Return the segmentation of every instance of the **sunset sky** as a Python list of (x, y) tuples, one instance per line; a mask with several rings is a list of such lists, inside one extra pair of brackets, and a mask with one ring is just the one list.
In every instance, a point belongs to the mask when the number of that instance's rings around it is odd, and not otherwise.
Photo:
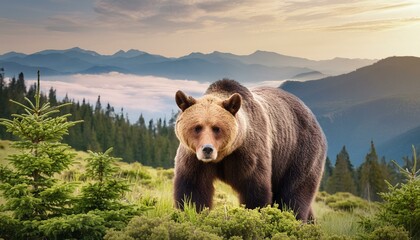
[(302, 0), (298, 1), (272, 0), (92, 0), (2, 0), (0, 7), (0, 54), (12, 51), (31, 53), (46, 49), (65, 49), (77, 46), (104, 54), (112, 54), (119, 50), (137, 49), (151, 53), (172, 57), (176, 57), (194, 52), (202, 52), (206, 53), (214, 51), (231, 52), (237, 54), (249, 54), (257, 50), (273, 51), (278, 53), (315, 59), (326, 59), (336, 57), (365, 58), (382, 58), (395, 55), (407, 55), (420, 56), (420, 1), (416, 0), (367, 0), (363, 1), (341, 0)]

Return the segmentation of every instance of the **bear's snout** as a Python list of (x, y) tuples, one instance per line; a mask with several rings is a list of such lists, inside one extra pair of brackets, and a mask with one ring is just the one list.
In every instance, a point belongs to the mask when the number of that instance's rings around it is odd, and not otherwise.
[(217, 152), (212, 144), (203, 144), (205, 145), (201, 146), (200, 151), (197, 152), (197, 158), (202, 161), (207, 162), (213, 161), (216, 160), (217, 156)]
[(209, 156), (210, 157), (214, 150), (213, 146), (210, 144), (206, 144), (208, 145), (204, 145), (202, 148), (203, 153), (204, 151), (205, 156)]

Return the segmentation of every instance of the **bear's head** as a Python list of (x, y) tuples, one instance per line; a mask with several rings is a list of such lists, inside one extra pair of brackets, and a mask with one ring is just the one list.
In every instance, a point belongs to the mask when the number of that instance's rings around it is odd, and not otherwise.
[(234, 150), (234, 146), (239, 130), (238, 123), (236, 117), (237, 113), (241, 107), (242, 99), (240, 95), (236, 93), (225, 99), (220, 98), (214, 95), (206, 95), (202, 98), (196, 99), (190, 96), (186, 96), (181, 90), (176, 93), (175, 99), (178, 106), (182, 111), (178, 117), (175, 131), (178, 138), (182, 144), (195, 153), (197, 158), (204, 162), (218, 162), (228, 155)]

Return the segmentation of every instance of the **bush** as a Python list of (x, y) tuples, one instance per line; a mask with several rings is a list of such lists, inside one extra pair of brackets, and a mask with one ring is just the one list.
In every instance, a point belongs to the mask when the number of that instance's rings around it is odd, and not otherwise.
[[(403, 184), (397, 184), (395, 187), (388, 183), (389, 192), (380, 194), (384, 201), (380, 206), (380, 210), (379, 213), (369, 218), (363, 220), (362, 223), (367, 233), (370, 233), (371, 239), (380, 239), (381, 236), (385, 239), (391, 239), (391, 237), (398, 237), (398, 239), (405, 239), (403, 228), (408, 232), (408, 236), (414, 239), (420, 239), (420, 179), (418, 175), (420, 170), (417, 170), (417, 161), (415, 148), (413, 146), (413, 166), (411, 170), (406, 169), (402, 169), (399, 165), (394, 162), (399, 168), (402, 174), (407, 178), (407, 182)], [(399, 235), (392, 235), (392, 230), (399, 230), (394, 233)]]
[(367, 202), (367, 201), (355, 196), (350, 193), (344, 192), (338, 192), (334, 194), (331, 195), (325, 192), (319, 192), (316, 198), (316, 201), (320, 202), (321, 201), (325, 203), (326, 205), (335, 210), (349, 211), (350, 212), (357, 208), (363, 209), (367, 209), (370, 203)]
[(260, 213), (256, 210), (252, 210), (246, 209), (242, 207), (236, 208), (218, 208), (211, 211), (204, 212), (203, 214), (200, 214), (200, 219), (198, 222), (201, 226), (203, 228), (210, 232), (217, 234), (225, 239), (229, 239), (234, 236), (242, 237), (244, 239), (257, 239), (258, 237), (265, 236), (264, 222), (262, 218)]
[(173, 179), (174, 177), (174, 170), (172, 169), (162, 169), (158, 171), (159, 176), (160, 176), (169, 180)]
[(267, 207), (260, 209), (246, 209), (242, 207), (234, 207), (220, 206), (210, 211), (207, 209), (197, 214), (193, 206), (187, 206), (184, 211), (174, 210), (173, 213), (166, 216), (142, 216), (133, 218), (127, 226), (121, 231), (112, 230), (107, 232), (106, 239), (315, 239), (322, 239), (324, 236), (318, 225), (303, 224), (295, 219), (294, 215), (290, 212), (284, 212), (276, 207)]
[(0, 239), (2, 237), (6, 239), (17, 239), (19, 234), (18, 235), (19, 232), (23, 227), (21, 222), (14, 218), (6, 214), (2, 213), (0, 215)]
[(49, 239), (102, 239), (105, 233), (106, 229), (104, 225), (105, 221), (104, 218), (92, 213), (88, 213), (86, 214), (80, 214), (63, 216), (63, 217), (52, 218), (41, 222), (39, 229), (42, 232), (43, 236)]
[(130, 169), (125, 169), (121, 170), (118, 174), (119, 177), (124, 178), (125, 178), (132, 181), (143, 180), (148, 180), (152, 178), (150, 174), (140, 163), (137, 162), (130, 165)]
[(366, 239), (371, 240), (409, 240), (408, 233), (403, 227), (388, 226), (384, 226), (374, 230), (373, 232), (366, 237)]
[(212, 233), (206, 232), (200, 229), (188, 222), (179, 223), (172, 220), (168, 217), (152, 217), (140, 216), (132, 219), (123, 232), (119, 231), (111, 230), (105, 235), (105, 239), (109, 240), (138, 239), (207, 239), (223, 239)]
[(384, 200), (381, 210), (378, 217), (381, 221), (397, 226), (402, 226), (409, 232), (411, 237), (414, 239), (420, 238), (420, 179), (416, 178), (418, 179), (413, 179), (402, 185), (393, 187), (390, 184), (390, 192), (381, 194), (381, 195)]

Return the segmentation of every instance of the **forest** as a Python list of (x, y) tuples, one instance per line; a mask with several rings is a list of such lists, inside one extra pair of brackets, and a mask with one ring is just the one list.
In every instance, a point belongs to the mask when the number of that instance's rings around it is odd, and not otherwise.
[[(50, 89), (48, 93), (41, 94), (41, 103), (48, 101), (51, 105), (57, 105), (69, 102), (73, 104), (68, 105), (61, 110), (63, 114), (71, 113), (69, 120), (83, 120), (83, 123), (77, 125), (69, 130), (69, 134), (64, 136), (64, 142), (68, 144), (77, 150), (85, 151), (89, 150), (96, 151), (103, 151), (113, 146), (115, 155), (122, 158), (126, 162), (138, 162), (148, 166), (168, 168), (173, 167), (173, 160), (179, 143), (176, 137), (173, 129), (177, 113), (173, 113), (171, 119), (165, 119), (149, 120), (147, 123), (140, 113), (137, 122), (131, 124), (123, 110), (117, 112), (110, 104), (102, 105), (99, 95), (94, 106), (88, 103), (84, 100), (75, 100), (68, 96), (61, 100), (57, 100), (56, 89)], [(11, 114), (23, 111), (9, 101), (9, 98), (19, 102), (23, 101), (24, 97), (34, 100), (36, 86), (34, 85), (27, 87), (25, 84), (24, 74), (20, 73), (17, 79), (13, 76), (8, 84), (0, 73), (0, 118), (11, 118)], [(4, 139), (15, 140), (11, 134), (6, 132), (4, 128), (0, 127), (0, 139)]]

